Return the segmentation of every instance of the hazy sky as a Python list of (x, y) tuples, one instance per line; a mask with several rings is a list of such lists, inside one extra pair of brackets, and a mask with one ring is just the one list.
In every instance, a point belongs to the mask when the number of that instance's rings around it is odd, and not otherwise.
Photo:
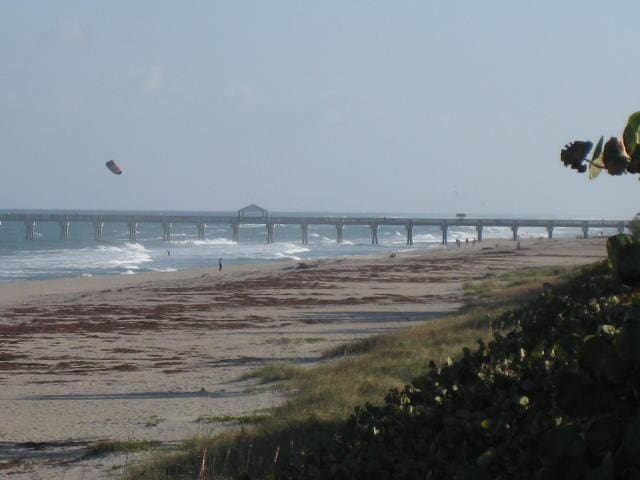
[[(640, 183), (637, 176), (588, 178), (562, 167), (558, 154), (565, 141), (619, 135), (631, 111), (640, 110), (639, 2), (569, 1), (299, 1), (30, 1), (0, 1), (0, 208), (38, 208), (220, 210), (235, 209), (252, 202), (274, 210), (509, 213), (629, 216), (640, 210)], [(114, 158), (125, 172), (120, 178), (108, 172), (103, 163)]]

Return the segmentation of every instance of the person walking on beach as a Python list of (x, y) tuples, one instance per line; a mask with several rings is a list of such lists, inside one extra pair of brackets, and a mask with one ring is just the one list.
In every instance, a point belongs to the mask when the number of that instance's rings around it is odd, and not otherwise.
[(219, 268), (219, 272), (222, 271), (222, 258), (219, 258), (218, 264)]

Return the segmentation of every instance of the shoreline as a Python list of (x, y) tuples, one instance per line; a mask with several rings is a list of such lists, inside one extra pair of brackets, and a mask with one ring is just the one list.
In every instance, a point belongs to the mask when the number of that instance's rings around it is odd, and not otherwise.
[[(205, 275), (214, 278), (227, 278), (231, 276), (244, 276), (294, 268), (301, 264), (322, 265), (333, 262), (356, 261), (360, 260), (365, 261), (388, 258), (391, 250), (372, 254), (334, 255), (309, 259), (275, 258), (270, 260), (253, 263), (232, 264), (224, 265), (223, 271), (219, 272), (217, 266), (188, 268), (172, 271), (150, 271), (131, 274), (98, 274), (90, 276), (76, 276), (14, 281), (0, 283), (0, 307), (24, 303), (28, 300), (43, 297), (52, 297), (99, 291), (112, 288), (128, 288), (154, 282), (187, 280)], [(408, 247), (395, 250), (395, 255), (420, 255), (459, 250), (454, 246), (445, 247), (434, 246), (426, 248)], [(509, 241), (497, 238), (494, 243), (504, 244)], [(463, 248), (468, 249), (473, 247), (470, 245)], [(490, 243), (492, 238), (484, 242)]]
[(144, 272), (132, 274), (114, 274), (94, 275), (90, 277), (79, 276), (29, 280), (21, 280), (13, 282), (0, 283), (0, 307), (24, 302), (28, 299), (32, 299), (45, 296), (67, 295), (88, 292), (94, 292), (110, 288), (126, 288), (152, 282), (182, 280), (205, 275), (214, 275), (224, 276), (229, 274), (240, 275), (257, 271), (267, 270), (271, 267), (285, 263), (298, 264), (298, 261), (286, 259), (275, 259), (268, 262), (252, 264), (230, 265), (224, 267), (222, 274), (218, 271), (218, 267), (207, 267), (191, 268), (167, 272)]
[[(56, 446), (71, 441), (84, 445), (99, 439), (151, 439), (174, 445), (185, 437), (220, 432), (229, 426), (223, 423), (205, 425), (195, 421), (204, 415), (235, 416), (275, 405), (282, 400), (280, 394), (253, 382), (238, 380), (249, 370), (275, 361), (308, 363), (319, 360), (322, 351), (352, 340), (420, 323), (432, 317), (457, 311), (463, 301), (462, 283), (520, 268), (587, 264), (605, 257), (605, 239), (579, 240), (535, 240), (523, 240), (519, 251), (512, 240), (488, 241), (458, 249), (417, 250), (389, 255), (328, 258), (304, 262), (304, 268), (295, 260), (226, 267), (220, 275), (215, 268), (87, 278), (45, 280), (0, 286), (0, 386), (0, 422), (3, 426), (0, 460), (16, 459), (31, 453), (22, 447), (29, 441), (50, 444), (39, 453), (55, 454)], [(79, 475), (79, 465), (56, 461), (19, 465), (9, 471), (17, 478), (102, 478), (108, 466), (121, 461), (121, 456), (98, 459)]]

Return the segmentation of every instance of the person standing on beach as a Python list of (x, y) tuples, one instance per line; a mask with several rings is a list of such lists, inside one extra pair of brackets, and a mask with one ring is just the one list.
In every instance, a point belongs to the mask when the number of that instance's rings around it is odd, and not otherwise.
[(219, 268), (219, 272), (222, 271), (222, 259), (220, 256), (218, 263)]

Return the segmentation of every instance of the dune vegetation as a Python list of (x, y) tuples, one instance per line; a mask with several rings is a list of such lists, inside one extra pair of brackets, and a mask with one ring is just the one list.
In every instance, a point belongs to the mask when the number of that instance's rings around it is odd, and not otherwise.
[[(133, 478), (151, 479), (196, 478), (328, 478), (333, 477), (358, 478), (357, 472), (380, 467), (378, 463), (368, 464), (369, 446), (363, 444), (364, 458), (357, 453), (361, 445), (349, 436), (362, 434), (356, 426), (364, 414), (373, 420), (365, 429), (377, 429), (374, 412), (392, 410), (391, 416), (403, 417), (404, 411), (397, 403), (399, 398), (408, 398), (406, 392), (415, 392), (418, 384), (438, 371), (452, 371), (461, 363), (467, 362), (471, 351), (483, 358), (489, 346), (523, 332), (516, 312), (525, 311), (540, 298), (569, 287), (585, 275), (593, 275), (593, 269), (584, 274), (575, 268), (539, 268), (501, 274), (489, 274), (484, 280), (464, 284), (467, 302), (461, 313), (427, 321), (422, 325), (388, 334), (369, 337), (326, 351), (322, 362), (309, 367), (285, 363), (276, 363), (254, 370), (249, 376), (287, 393), (286, 403), (265, 411), (251, 413), (236, 422), (237, 427), (214, 437), (189, 439), (178, 452), (161, 455), (130, 471)], [(413, 478), (413, 473), (389, 469), (388, 478)], [(212, 418), (201, 421), (234, 422), (231, 418)], [(353, 454), (358, 461), (341, 457), (340, 452)], [(384, 450), (392, 457), (399, 452), (385, 446)], [(451, 459), (452, 465), (460, 466), (460, 459)], [(402, 455), (402, 463), (413, 463)], [(389, 458), (389, 464), (397, 464), (396, 460)], [(422, 448), (428, 447), (423, 438)], [(444, 395), (443, 404), (449, 401)]]

